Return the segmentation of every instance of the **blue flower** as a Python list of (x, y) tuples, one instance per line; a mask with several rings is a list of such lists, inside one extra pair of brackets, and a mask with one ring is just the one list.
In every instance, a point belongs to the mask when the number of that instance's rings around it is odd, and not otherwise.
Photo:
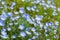
[(24, 13), (24, 8), (22, 6), (19, 10), (20, 13)]
[(19, 25), (19, 27), (18, 28), (22, 30), (24, 30), (24, 26), (23, 25)]
[(46, 26), (53, 26), (53, 23), (51, 22), (46, 22)]
[(26, 7), (27, 10), (30, 11), (31, 11), (31, 8), (30, 7)]
[(30, 19), (30, 18), (29, 14), (23, 14), (23, 15), (22, 18), (23, 16), (26, 20)]
[(14, 15), (12, 14), (14, 13), (10, 12), (9, 11), (8, 16), (12, 17)]
[(22, 37), (25, 37), (26, 35), (26, 33), (24, 32), (20, 32), (20, 36)]
[(0, 15), (1, 20), (6, 20), (8, 16), (3, 10), (3, 12), (1, 16)]
[(0, 20), (0, 26), (4, 26), (5, 24), (3, 20)]
[(13, 7), (13, 6), (17, 4), (14, 2), (13, 1), (11, 6)]

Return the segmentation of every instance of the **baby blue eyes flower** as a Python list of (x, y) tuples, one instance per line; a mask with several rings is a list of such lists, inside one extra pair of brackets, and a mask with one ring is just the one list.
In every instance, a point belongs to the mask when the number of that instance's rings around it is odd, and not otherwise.
[(13, 1), (12, 6), (16, 5), (15, 1), (14, 3)]
[(24, 28), (24, 26), (23, 25), (19, 25), (18, 29), (19, 28), (21, 30), (25, 29)]
[(53, 23), (51, 22), (46, 22), (46, 26), (53, 26)]
[(26, 20), (30, 19), (30, 18), (29, 14), (23, 14), (23, 15), (22, 18), (23, 16)]
[(22, 37), (25, 37), (26, 35), (26, 33), (24, 32), (20, 32), (20, 36)]
[(27, 10), (30, 11), (31, 11), (31, 8), (30, 7), (26, 7)]
[(3, 20), (0, 20), (0, 26), (5, 26), (5, 24)]
[(35, 32), (37, 30), (34, 28), (32, 28), (31, 31)]
[(9, 11), (8, 16), (12, 17), (14, 15), (12, 14), (14, 13), (10, 12)]
[(37, 14), (35, 19), (38, 20), (42, 20), (43, 16), (41, 15), (42, 16), (37, 16)]
[(22, 6), (19, 10), (20, 13), (24, 13), (24, 8)]
[(59, 13), (60, 12), (60, 8), (58, 8)]
[(6, 20), (8, 16), (6, 13), (4, 13), (0, 16), (1, 20)]
[(32, 33), (28, 31), (24, 31), (26, 32), (26, 34), (30, 35)]

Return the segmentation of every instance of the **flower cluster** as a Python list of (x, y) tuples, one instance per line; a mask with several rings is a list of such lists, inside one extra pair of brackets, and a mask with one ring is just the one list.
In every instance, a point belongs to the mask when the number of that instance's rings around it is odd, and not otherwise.
[(59, 35), (57, 34), (60, 34), (56, 32), (59, 32), (59, 20), (58, 22), (60, 15), (59, 17), (59, 13), (58, 13), (60, 10), (60, 8), (57, 8), (55, 5), (54, 0), (46, 0), (48, 1), (42, 0), (17, 0), (11, 1), (9, 2), (11, 3), (7, 2), (7, 0), (0, 0), (1, 4), (0, 9), (1, 9), (0, 18), (0, 25), (1, 35), (0, 33), (1, 40), (5, 39), (8, 40), (14, 40), (12, 39), (21, 40), (56, 40), (54, 39), (59, 40)]

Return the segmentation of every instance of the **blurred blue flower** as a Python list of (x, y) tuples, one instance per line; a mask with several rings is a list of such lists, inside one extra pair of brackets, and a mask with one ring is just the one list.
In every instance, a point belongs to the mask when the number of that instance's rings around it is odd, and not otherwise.
[(0, 15), (1, 20), (6, 20), (8, 16), (3, 10), (3, 12), (1, 16)]
[(26, 33), (24, 32), (20, 32), (20, 36), (22, 37), (25, 37), (26, 35)]
[(10, 12), (9, 11), (8, 16), (12, 17), (14, 15), (12, 14), (14, 13)]
[(51, 22), (46, 22), (46, 26), (52, 26), (55, 25)]
[(13, 1), (11, 6), (13, 7), (13, 6), (17, 4), (14, 2)]
[(26, 7), (27, 10), (30, 11), (31, 11), (31, 8), (30, 7)]
[(0, 26), (5, 26), (5, 24), (3, 20), (0, 20)]
[(22, 13), (24, 13), (25, 12), (23, 7), (21, 7), (20, 9), (19, 7), (19, 12)]
[(24, 25), (19, 25), (19, 27), (17, 27), (21, 30), (24, 30)]
[(35, 19), (38, 20), (42, 20), (43, 16), (43, 15), (38, 16), (37, 14)]

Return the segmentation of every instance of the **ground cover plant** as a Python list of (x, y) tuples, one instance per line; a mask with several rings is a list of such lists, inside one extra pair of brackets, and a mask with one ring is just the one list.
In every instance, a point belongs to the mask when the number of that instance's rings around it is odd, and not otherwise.
[(60, 40), (60, 0), (0, 0), (0, 40)]

